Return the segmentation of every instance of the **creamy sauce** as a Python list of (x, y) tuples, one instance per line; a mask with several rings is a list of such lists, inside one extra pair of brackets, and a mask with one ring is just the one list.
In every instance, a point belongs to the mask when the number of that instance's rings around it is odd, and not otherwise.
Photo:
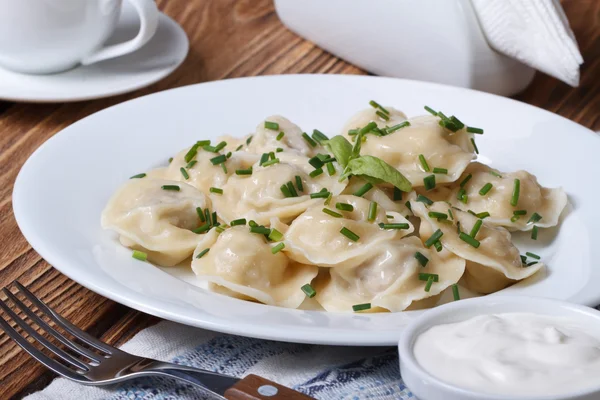
[(591, 326), (583, 326), (570, 319), (525, 313), (504, 313), (502, 314), (478, 316), (462, 322), (435, 326), (421, 334), (414, 345), (414, 354), (419, 364), (432, 375), (448, 383), (476, 391), (500, 395), (556, 395), (569, 393), (600, 386), (600, 331), (594, 331)]

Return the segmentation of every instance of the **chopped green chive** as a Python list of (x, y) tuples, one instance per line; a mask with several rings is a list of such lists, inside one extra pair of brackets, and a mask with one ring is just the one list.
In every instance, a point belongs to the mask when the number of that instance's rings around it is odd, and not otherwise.
[(191, 147), (185, 155), (184, 158), (185, 162), (189, 162), (196, 156), (198, 147), (199, 147), (196, 143), (195, 145)]
[(221, 142), (216, 146), (215, 147), (215, 151), (218, 152), (220, 151), (227, 146), (227, 142), (223, 141)]
[(510, 219), (510, 221), (514, 223), (515, 222), (520, 219), (520, 216), (518, 215), (513, 215)]
[(243, 144), (240, 144), (236, 149), (235, 151), (239, 151), (243, 148)]
[(472, 127), (467, 127), (466, 130), (467, 132), (477, 134), (483, 134), (484, 132), (484, 130), (480, 128)]
[(336, 170), (333, 164), (333, 163), (330, 162), (325, 164), (329, 175), (332, 176), (336, 173)]
[(537, 240), (538, 232), (538, 228), (537, 226), (533, 226), (532, 232), (531, 235), (531, 239), (536, 240)]
[(522, 264), (526, 264), (527, 262), (527, 257), (524, 255), (520, 255), (520, 256), (522, 263)]
[(531, 216), (529, 220), (528, 219), (528, 223), (535, 223), (539, 222), (542, 218), (542, 216), (536, 212), (534, 212)]
[(253, 138), (253, 136), (249, 136), (246, 140), (246, 144), (249, 145), (251, 142)]
[(285, 244), (284, 243), (280, 243), (271, 248), (271, 253), (274, 254), (278, 253), (279, 252), (284, 248), (285, 248)]
[(427, 213), (430, 218), (434, 218), (438, 220), (443, 220), (448, 219), (448, 215), (444, 213), (431, 211)]
[(416, 199), (417, 202), (421, 202), (427, 205), (432, 205), (433, 203), (434, 202), (425, 196), (419, 194)]
[(370, 132), (374, 129), (377, 128), (377, 124), (375, 122), (371, 122), (359, 130), (358, 135), (364, 135)]
[(444, 168), (433, 167), (433, 173), (438, 174), (448, 174), (448, 169)]
[(434, 278), (430, 276), (427, 281), (424, 290), (427, 292), (429, 292), (434, 281)]
[(341, 218), (344, 216), (340, 214), (327, 208), (323, 208), (322, 211), (327, 214), (335, 218)]
[(538, 261), (535, 261), (527, 263), (527, 267), (531, 266), (532, 265), (538, 264)]
[(389, 219), (393, 219), (394, 217), (394, 216), (387, 214), (386, 213), (386, 218)]
[(349, 239), (355, 242), (359, 240), (360, 237), (356, 234), (350, 230), (344, 227), (340, 230), (340, 233), (345, 236)]
[(265, 167), (273, 165), (278, 163), (281, 161), (277, 158), (275, 158), (270, 160), (269, 160), (263, 163), (262, 166)]
[(353, 136), (358, 135), (359, 131), (359, 129), (352, 129), (348, 131), (348, 135), (351, 136)]
[(279, 130), (279, 124), (275, 122), (267, 121), (265, 121), (264, 126), (266, 129), (275, 130)]
[(438, 116), (438, 113), (434, 110), (431, 108), (427, 106), (424, 106), (424, 109), (431, 114), (435, 116)]
[(477, 248), (480, 246), (480, 242), (463, 232), (462, 231), (459, 235), (459, 238), (468, 244), (475, 248)]
[(197, 162), (197, 160), (193, 160), (191, 161), (187, 164), (185, 168), (187, 169), (191, 169)]
[(269, 234), (268, 236), (269, 240), (276, 241), (281, 241), (283, 238), (283, 234), (276, 229), (274, 227)]
[(203, 233), (209, 230), (211, 226), (210, 222), (206, 222), (206, 223), (199, 227), (193, 230), (194, 233), (199, 234)]
[(295, 178), (296, 187), (297, 187), (300, 192), (302, 192), (304, 190), (303, 187), (302, 180), (300, 176), (296, 175)]
[(252, 169), (251, 167), (247, 169), (241, 169), (235, 170), (236, 175), (252, 175), (253, 170)]
[(401, 201), (403, 197), (402, 192), (402, 191), (395, 187), (393, 189), (393, 200), (396, 201)]
[(310, 137), (305, 131), (304, 133), (303, 131), (302, 136), (308, 143), (311, 147), (315, 147), (317, 146), (317, 142)]
[(530, 257), (537, 260), (540, 260), (541, 258), (540, 256), (534, 253), (529, 252), (525, 252), (526, 256)]
[(483, 223), (484, 222), (480, 219), (476, 221), (470, 233), (470, 235), (472, 238), (476, 238), (476, 236), (480, 229)]
[(260, 167), (261, 166), (266, 162), (269, 160), (269, 153), (263, 153), (261, 156), (259, 163)]
[(434, 246), (437, 252), (441, 252), (443, 248), (441, 243), (442, 242), (438, 241), (434, 243)]
[(410, 201), (406, 201), (405, 204), (405, 205), (408, 209), (412, 211), (412, 207), (411, 206)]
[(199, 140), (201, 141), (197, 141), (196, 144), (198, 147), (202, 147), (208, 145), (210, 145), (211, 141), (209, 140)]
[(458, 118), (453, 115), (448, 119), (459, 129), (461, 129), (465, 127), (464, 123), (461, 122)]
[(248, 221), (248, 225), (251, 227), (255, 227), (259, 225), (253, 220), (249, 220), (251, 221)]
[(435, 175), (429, 175), (423, 179), (425, 189), (427, 190), (431, 190), (435, 188), (436, 186)]
[(497, 172), (494, 170), (490, 169), (489, 172), (492, 175), (496, 177), (502, 178), (502, 175)]
[(520, 216), (528, 214), (526, 210), (515, 210), (514, 212), (513, 210), (513, 215), (518, 215)]
[(197, 207), (196, 210), (196, 211), (201, 222), (205, 222), (206, 220), (204, 213), (204, 212), (201, 207)]
[(221, 194), (222, 196), (223, 192), (223, 189), (218, 188), (214, 187), (210, 187), (209, 191), (211, 192), (209, 193)]
[(479, 154), (479, 151), (474, 139), (473, 138), (471, 139), (470, 140), (473, 146), (476, 153), (477, 154)]
[(390, 120), (389, 116), (384, 113), (380, 111), (376, 111), (376, 115), (383, 119), (383, 120), (388, 121)]
[(314, 178), (322, 174), (323, 173), (323, 169), (322, 168), (318, 168), (309, 173), (310, 178), (311, 177)]
[(423, 170), (426, 172), (430, 172), (430, 168), (423, 154), (419, 154), (418, 157), (418, 158)]
[(225, 225), (217, 225), (215, 229), (218, 234), (219, 232), (219, 234), (225, 231), (229, 226)]
[(209, 252), (210, 248), (207, 248), (203, 250), (195, 257), (198, 259), (202, 258), (203, 256)]
[(211, 145), (206, 145), (202, 147), (205, 151), (216, 153), (218, 152), (216, 148), (217, 147), (209, 146)]
[(310, 165), (314, 167), (316, 169), (322, 168), (324, 164), (322, 160), (318, 156), (314, 156), (308, 161)]
[(146, 177), (148, 175), (145, 173), (141, 173), (130, 177), (129, 179), (137, 179)]
[(177, 185), (164, 185), (160, 187), (164, 190), (173, 191), (180, 191), (180, 187)]
[(380, 104), (373, 100), (369, 101), (369, 103), (372, 107), (373, 107), (380, 110), (384, 113), (389, 115), (389, 111), (382, 106)]
[(212, 213), (212, 222), (213, 226), (216, 226), (218, 224), (217, 217), (217, 213), (216, 211)]
[(414, 256), (422, 267), (425, 267), (429, 261), (429, 259), (421, 253), (417, 251), (414, 255)]
[(281, 132), (276, 136), (276, 140), (279, 141), (284, 137), (285, 133), (283, 131)]
[(330, 203), (332, 199), (332, 193), (330, 192), (324, 203), (324, 205), (328, 206)]
[(452, 286), (452, 290), (454, 301), (456, 301), (460, 300), (460, 298), (459, 289), (457, 284), (453, 284)]
[(146, 261), (147, 259), (147, 253), (141, 251), (135, 250), (133, 250), (132, 257), (138, 260), (142, 261)]
[(205, 215), (205, 219), (207, 224), (211, 225), (211, 214), (209, 209), (207, 207), (204, 211)]
[(247, 221), (245, 218), (241, 218), (239, 219), (238, 219), (231, 221), (230, 226), (246, 225)]
[(186, 180), (189, 179), (189, 175), (186, 170), (186, 169), (182, 167), (181, 166), (180, 171), (182, 175)]
[(284, 151), (283, 148), (278, 148), (280, 147), (276, 148), (276, 153), (283, 152)]
[(363, 304), (357, 304), (352, 306), (353, 311), (356, 312), (363, 311), (371, 309), (371, 304), (369, 303), (365, 303)]
[(265, 235), (269, 235), (271, 231), (270, 229), (263, 226), (252, 226), (254, 227), (250, 227), (250, 232), (253, 233), (261, 234)]
[(486, 212), (477, 213), (476, 216), (476, 217), (480, 219), (484, 219), (490, 216), (490, 213), (486, 211)]
[(381, 223), (377, 225), (379, 225), (381, 229), (388, 230), (400, 230), (409, 229), (409, 224), (407, 223), (391, 223), (387, 224), (383, 223)]
[(429, 248), (443, 236), (443, 232), (439, 229), (437, 229), (425, 242), (425, 247)]
[(341, 203), (337, 202), (335, 206), (336, 208), (337, 209), (343, 211), (353, 211), (354, 209), (354, 208), (351, 204)]
[(469, 173), (460, 183), (459, 186), (462, 188), (471, 180), (472, 176), (473, 175)]
[(312, 298), (316, 295), (316, 292), (314, 288), (309, 284), (306, 284), (302, 286), (301, 289), (305, 294), (307, 297)]
[(448, 209), (448, 213), (449, 219), (452, 219), (453, 221), (454, 217), (451, 209)]
[(468, 195), (466, 194), (466, 190), (463, 188), (462, 188), (458, 191), (457, 195), (457, 199), (464, 203), (465, 204), (467, 204), (468, 200)]
[(316, 129), (314, 129), (312, 134), (312, 138), (318, 142), (321, 143), (330, 139), (324, 134), (318, 130)]
[(213, 165), (217, 165), (223, 163), (227, 160), (226, 155), (220, 155), (218, 156), (210, 159), (210, 160)]
[(518, 179), (514, 179), (513, 186), (513, 191), (510, 203), (513, 206), (517, 206), (520, 194), (520, 180)]
[(492, 183), (487, 183), (480, 189), (479, 194), (482, 196), (486, 195), (491, 189), (492, 189), (493, 185)]
[(372, 201), (369, 206), (368, 217), (368, 221), (371, 222), (375, 221), (377, 214), (378, 203)]
[(325, 190), (326, 191), (315, 192), (317, 193), (311, 193), (310, 196), (311, 199), (320, 198), (326, 198), (328, 197), (330, 193), (329, 192)]
[(289, 197), (293, 197), (289, 189), (286, 184), (284, 184), (280, 186), (280, 189), (284, 196), (284, 197), (288, 198)]
[(361, 197), (373, 188), (373, 186), (371, 183), (367, 183), (364, 185), (355, 192), (353, 194), (354, 196)]
[(226, 163), (221, 163), (220, 165), (224, 173), (227, 174), (228, 172), (227, 168), (225, 164)]
[(439, 276), (438, 274), (424, 273), (419, 273), (418, 275), (418, 279), (421, 281), (426, 281), (430, 278), (433, 278), (434, 283), (439, 281)]
[(386, 129), (386, 133), (389, 134), (390, 134), (402, 128), (410, 126), (410, 122), (409, 121), (405, 121), (401, 123), (393, 126)]

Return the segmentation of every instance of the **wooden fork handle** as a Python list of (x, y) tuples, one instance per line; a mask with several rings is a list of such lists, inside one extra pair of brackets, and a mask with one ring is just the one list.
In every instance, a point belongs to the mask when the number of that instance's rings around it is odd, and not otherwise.
[(225, 391), (224, 395), (226, 399), (231, 400), (314, 400), (313, 398), (271, 381), (253, 374), (247, 376)]

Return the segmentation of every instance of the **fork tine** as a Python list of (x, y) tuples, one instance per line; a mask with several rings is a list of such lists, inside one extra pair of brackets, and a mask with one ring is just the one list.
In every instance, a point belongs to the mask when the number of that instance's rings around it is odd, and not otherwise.
[(76, 381), (85, 381), (85, 378), (58, 362), (48, 357), (29, 342), (7, 323), (3, 317), (0, 317), (0, 326), (10, 338), (12, 338), (18, 345), (35, 359), (51, 370), (60, 375)]
[(4, 301), (0, 300), (0, 306), (22, 329), (39, 342), (47, 349), (70, 364), (84, 371), (89, 371), (89, 366), (73, 357), (61, 349), (57, 347), (42, 336), (32, 327), (29, 325), (12, 310)]
[(102, 360), (98, 354), (71, 341), (65, 337), (60, 333), (50, 326), (34, 312), (28, 308), (25, 304), (6, 288), (2, 290), (12, 302), (40, 327), (70, 349), (79, 354), (85, 356), (98, 363)]
[(13, 281), (13, 283), (40, 311), (52, 320), (59, 326), (64, 329), (83, 342), (101, 351), (110, 355), (121, 351), (104, 343), (93, 337), (75, 326), (55, 312), (40, 300), (21, 284), (17, 281)]

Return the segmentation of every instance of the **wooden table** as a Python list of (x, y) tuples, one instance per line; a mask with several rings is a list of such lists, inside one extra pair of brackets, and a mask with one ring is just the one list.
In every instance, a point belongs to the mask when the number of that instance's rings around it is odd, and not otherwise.
[[(12, 212), (11, 195), (14, 181), (22, 164), (37, 147), (57, 132), (83, 117), (112, 105), (153, 92), (194, 83), (244, 76), (299, 73), (365, 74), (361, 70), (335, 57), (289, 31), (278, 20), (271, 0), (157, 0), (160, 9), (183, 26), (190, 40), (190, 52), (182, 66), (170, 76), (149, 88), (107, 99), (67, 104), (16, 104), (0, 102), (0, 288), (17, 279), (75, 324), (112, 344), (122, 343), (138, 331), (157, 322), (158, 318), (146, 315), (102, 297), (82, 287), (48, 265), (28, 244), (19, 231)], [(530, 87), (515, 98), (559, 114), (595, 130), (600, 130), (600, 0), (565, 0), (564, 5), (586, 62), (582, 69), (581, 85), (575, 89), (543, 74), (538, 74)], [(0, 398), (17, 398), (43, 388), (54, 378), (53, 374), (41, 367), (2, 333), (0, 337)]]

